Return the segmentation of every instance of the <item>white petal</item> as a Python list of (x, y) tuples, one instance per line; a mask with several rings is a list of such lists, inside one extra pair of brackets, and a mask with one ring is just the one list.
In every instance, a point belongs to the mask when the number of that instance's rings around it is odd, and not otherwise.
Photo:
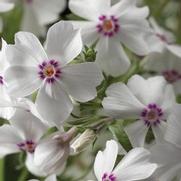
[(28, 95), (29, 95), (37, 90), (41, 84), (42, 81), (40, 79), (38, 75), (38, 71), (33, 67), (14, 66), (13, 66), (9, 68), (8, 68), (5, 74), (5, 80), (7, 84), (9, 94), (13, 96), (14, 97), (24, 97)]
[(144, 104), (147, 105), (151, 103), (156, 103), (161, 104), (163, 101), (163, 93), (167, 85), (167, 83), (163, 77), (159, 76), (152, 77), (148, 79), (147, 80), (142, 77), (138, 75), (133, 75), (129, 80), (127, 86), (128, 84), (128, 86), (136, 97)]
[(9, 11), (14, 8), (14, 4), (12, 3), (4, 2), (0, 2), (0, 11), (1, 13)]
[(118, 180), (130, 181), (131, 180), (138, 180), (145, 179), (151, 176), (156, 169), (157, 167), (157, 165), (149, 162), (150, 154), (150, 152), (143, 148), (134, 148), (136, 149), (132, 149), (121, 161), (118, 165), (113, 172), (114, 173)]
[(85, 21), (71, 21), (71, 22), (74, 26), (76, 28), (81, 28), (81, 34), (84, 45), (91, 46), (95, 43), (99, 36), (99, 32), (98, 34), (96, 27), (97, 23), (93, 22)]
[(22, 142), (22, 140), (20, 136), (19, 135), (19, 134), (16, 129), (9, 125), (4, 125), (0, 127), (0, 157), (6, 156), (8, 154), (15, 153), (20, 151), (17, 145), (17, 144)]
[(47, 30), (46, 29), (45, 25), (40, 25), (38, 21), (37, 17), (32, 6), (28, 6), (30, 5), (26, 3), (24, 3), (24, 13), (22, 18), (21, 29), (21, 30), (31, 32), (38, 36), (45, 36)]
[(168, 48), (167, 49), (172, 52), (172, 53), (180, 58), (181, 58), (181, 46), (175, 45), (170, 45), (166, 47)]
[(97, 94), (96, 87), (102, 82), (103, 78), (102, 72), (100, 70), (95, 63), (80, 63), (82, 64), (70, 65), (67, 66), (62, 69), (62, 75), (61, 80), (65, 86), (65, 87), (70, 95), (77, 100), (81, 102), (86, 102), (95, 98)]
[(7, 93), (6, 87), (4, 85), (0, 85), (0, 117), (6, 119), (10, 119), (14, 113), (15, 109), (11, 107), (13, 106), (10, 105), (12, 105), (12, 101), (10, 97)]
[(155, 137), (156, 141), (157, 142), (161, 142), (165, 141), (164, 138), (167, 127), (167, 122), (166, 124), (163, 120), (161, 123), (162, 124), (160, 124), (156, 126), (152, 126), (153, 133)]
[(112, 140), (108, 141), (107, 141), (105, 150), (102, 152), (103, 151), (99, 151), (95, 159), (94, 167), (94, 171), (96, 176), (98, 180), (102, 180), (101, 179), (104, 173), (111, 173), (114, 167), (116, 160), (118, 152), (118, 145), (116, 141)]
[(7, 43), (6, 42), (2, 37), (1, 41), (2, 39), (2, 45), (0, 53), (0, 73), (2, 77), (4, 73), (4, 72), (9, 65), (7, 61), (5, 52), (7, 47)]
[(111, 14), (113, 14), (117, 16), (118, 17), (119, 17), (129, 10), (129, 8), (134, 7), (134, 6), (136, 3), (136, 1), (134, 0), (122, 0), (118, 2), (111, 7)]
[(104, 37), (102, 37), (98, 42), (96, 48), (97, 51), (96, 62), (105, 72), (105, 73), (109, 74), (113, 76), (118, 76), (125, 73), (128, 69), (130, 66), (130, 61), (128, 57), (124, 51), (121, 45), (117, 40)]
[(46, 181), (57, 181), (56, 176), (57, 175), (51, 175), (44, 180)]
[(80, 30), (76, 29), (75, 30), (73, 26), (70, 22), (60, 21), (52, 26), (49, 30), (47, 36), (46, 48), (49, 59), (51, 59), (58, 60), (62, 66), (65, 64), (69, 63), (71, 61), (77, 56), (81, 53), (82, 47), (83, 46), (82, 43), (81, 37)]
[[(56, 81), (52, 86), (47, 84), (41, 87), (37, 96), (36, 102), (37, 109), (40, 114), (44, 119), (49, 121), (53, 123), (58, 127), (62, 124), (62, 122), (66, 120), (69, 116), (73, 108), (72, 102), (66, 92), (61, 87)], [(49, 93), (48, 91), (49, 88)]]
[(34, 162), (34, 155), (32, 154), (27, 154), (27, 158), (26, 159), (25, 164), (29, 172), (30, 172), (34, 175), (36, 176), (43, 177), (47, 176), (47, 173), (43, 172), (41, 169), (41, 167), (36, 166)]
[(167, 131), (165, 135), (166, 140), (176, 145), (181, 148), (181, 138), (180, 134), (181, 124), (180, 120), (181, 114), (181, 106), (179, 105), (175, 106), (174, 105), (172, 115), (169, 117), (168, 122), (168, 126)]
[(128, 136), (129, 139), (133, 147), (143, 147), (145, 142), (146, 135), (148, 131), (148, 127), (146, 126), (142, 120), (139, 120), (135, 122), (124, 128), (125, 131)]
[(75, 14), (81, 17), (86, 19), (95, 21), (98, 20), (98, 17), (105, 13), (110, 7), (111, 3), (111, 1), (109, 0), (98, 0), (100, 1), (94, 0), (70, 0), (69, 5), (70, 10)]
[(173, 107), (176, 103), (176, 98), (172, 85), (167, 85), (165, 88), (165, 89), (162, 96), (163, 96), (163, 102), (161, 106), (164, 113), (164, 115), (163, 115), (165, 120), (169, 119), (168, 118), (172, 113), (172, 109)]
[(153, 145), (150, 150), (151, 154), (151, 159), (152, 161), (157, 163), (159, 165), (163, 167), (167, 166), (171, 166), (170, 167), (175, 164), (175, 165), (179, 163), (180, 163), (181, 159), (180, 158), (180, 148), (175, 146), (176, 145), (166, 142), (162, 143), (161, 143)]
[(36, 142), (40, 141), (39, 140), (43, 135), (47, 129), (45, 125), (36, 117), (30, 112), (24, 110), (18, 109), (14, 115), (11, 119), (10, 122), (15, 128), (20, 131), (22, 135), (21, 135), (24, 140), (32, 140)]
[(38, 111), (37, 112), (36, 105), (32, 101), (26, 98), (20, 98), (22, 99), (18, 99), (14, 106), (21, 109), (25, 110), (29, 110), (31, 113), (42, 121), (46, 127), (50, 127), (49, 128), (54, 126), (54, 124), (52, 124), (46, 120), (42, 118), (42, 117)]
[(35, 57), (33, 52), (30, 49), (23, 45), (8, 45), (5, 52), (6, 52), (7, 61), (11, 64), (9, 65), (24, 65), (37, 67), (39, 62), (39, 60)]
[(69, 153), (69, 145), (62, 145), (57, 141), (59, 140), (53, 139), (48, 138), (46, 139), (36, 147), (34, 155), (34, 163), (38, 166), (40, 166), (42, 170), (46, 172), (48, 174), (60, 173), (62, 168), (68, 157)]
[(128, 48), (136, 54), (142, 56), (147, 55), (149, 51), (147, 44), (144, 39), (143, 32), (141, 32), (139, 26), (136, 27), (132, 25), (124, 25), (121, 30), (120, 34), (119, 35), (120, 41)]
[(179, 177), (181, 169), (181, 164), (176, 164), (178, 165), (173, 165), (172, 167), (168, 167), (167, 165), (166, 169), (164, 166), (164, 171), (162, 171), (162, 175), (159, 176), (159, 180), (162, 181), (167, 181), (174, 180), (177, 176), (179, 179), (180, 175)]
[(165, 50), (160, 53), (161, 52), (154, 52), (149, 54), (145, 59), (145, 64), (144, 66), (146, 70), (150, 70), (155, 71), (159, 73), (161, 73), (166, 70), (169, 70), (173, 68), (173, 63), (174, 63), (173, 59), (175, 59), (174, 55), (164, 49)]
[(59, 14), (64, 10), (66, 5), (66, 1), (64, 0), (50, 0), (52, 1), (46, 0), (37, 0), (39, 1), (34, 1), (32, 4), (33, 8), (38, 20), (39, 24), (43, 25), (55, 22), (59, 18)]
[(128, 10), (127, 8), (126, 11), (119, 12), (118, 14), (120, 14), (119, 17), (120, 15), (120, 20), (127, 24), (129, 24), (131, 22), (138, 22), (138, 24), (145, 20), (147, 21), (146, 19), (149, 15), (149, 8), (146, 6), (142, 7), (130, 6)]
[(107, 110), (113, 117), (124, 118), (139, 118), (140, 116), (141, 111), (143, 110), (144, 106), (142, 103), (140, 103), (138, 99), (134, 96), (126, 85), (122, 83), (117, 83), (113, 84), (108, 88), (106, 92), (107, 96), (103, 101), (102, 103), (105, 110)]
[(31, 56), (35, 57), (38, 62), (40, 63), (46, 60), (47, 60), (47, 56), (43, 48), (43, 47), (37, 37), (31, 33), (25, 32), (18, 32), (17, 34), (16, 32), (15, 39), (15, 43), (17, 46), (21, 45), (26, 47), (29, 51), (30, 53), (31, 51)]
[(172, 144), (165, 142), (166, 143), (158, 144), (154, 145), (151, 149), (152, 159), (152, 161), (157, 162), (160, 166), (157, 170), (155, 174), (159, 176), (159, 180), (162, 181), (169, 181), (171, 180), (180, 173), (181, 167), (180, 160), (180, 148), (177, 147)]

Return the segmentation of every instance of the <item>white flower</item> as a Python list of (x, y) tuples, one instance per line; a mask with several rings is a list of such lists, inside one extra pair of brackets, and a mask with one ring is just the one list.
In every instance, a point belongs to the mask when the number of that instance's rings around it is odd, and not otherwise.
[(139, 75), (135, 75), (128, 81), (127, 85), (121, 83), (117, 83), (110, 86), (106, 92), (107, 96), (102, 103), (105, 110), (113, 117), (118, 118), (122, 118), (137, 119), (136, 122), (125, 127), (125, 130), (131, 142), (134, 147), (139, 146), (144, 146), (145, 138), (149, 128), (151, 127), (154, 135), (157, 141), (162, 141), (165, 131), (166, 125), (166, 121), (172, 110), (172, 107), (175, 103), (175, 95), (172, 86), (168, 84), (163, 77), (159, 76), (150, 78), (146, 80)]
[(7, 46), (7, 44), (2, 38), (2, 48), (0, 52), (0, 117), (7, 119), (11, 118), (14, 113), (14, 109), (9, 106), (11, 104), (9, 104), (12, 100), (8, 94), (6, 88), (6, 83), (4, 79), (4, 75), (5, 71), (9, 65), (8, 64), (7, 59), (6, 61), (5, 50)]
[(9, 45), (6, 52), (7, 58), (11, 65), (6, 72), (5, 77), (10, 95), (17, 97), (24, 97), (31, 94), (39, 89), (36, 101), (37, 110), (44, 119), (53, 123), (59, 127), (62, 121), (64, 121), (70, 114), (73, 108), (72, 102), (69, 96), (69, 94), (75, 99), (81, 102), (86, 102), (96, 97), (97, 93), (96, 88), (102, 81), (103, 77), (101, 72), (95, 63), (86, 63), (69, 65), (68, 63), (76, 57), (82, 51), (82, 43), (79, 29), (74, 29), (71, 23), (61, 21), (50, 28), (48, 32), (45, 51), (43, 48), (38, 39), (31, 33), (21, 32), (17, 33), (15, 37), (15, 45)]
[(180, 105), (176, 105), (173, 110), (173, 114), (169, 117), (168, 123), (168, 127), (165, 136), (165, 140), (168, 141), (161, 144), (159, 143), (152, 147), (151, 151), (153, 159), (152, 160), (156, 161), (160, 166), (155, 174), (159, 176), (159, 181), (170, 181), (176, 178), (179, 180), (181, 179), (181, 174), (180, 176), (181, 168), (181, 131), (180, 133), (181, 125), (181, 120), (180, 122), (181, 114), (181, 109)]
[(81, 27), (82, 29), (81, 33), (83, 38), (84, 44), (91, 45), (97, 41), (96, 48), (97, 52), (96, 61), (107, 74), (114, 76), (118, 76), (126, 72), (130, 66), (130, 62), (120, 42), (130, 49), (132, 51), (138, 55), (146, 55), (148, 52), (148, 47), (144, 39), (143, 35), (148, 29), (148, 25), (146, 19), (149, 13), (149, 11), (147, 7), (140, 8), (136, 7), (136, 0), (122, 0), (116, 4), (111, 6), (111, 0), (70, 0), (69, 7), (73, 13), (89, 21), (72, 21), (76, 27)]
[[(40, 139), (43, 135), (47, 129), (47, 127), (36, 117), (29, 112), (27, 111), (21, 110), (17, 110), (15, 114), (13, 116), (10, 121), (10, 125), (6, 124), (0, 127), (0, 156), (3, 157), (9, 154), (25, 151), (27, 154), (27, 160), (32, 159), (29, 157), (33, 157), (33, 156), (35, 149), (39, 143)], [(26, 162), (27, 168), (36, 167), (34, 166), (32, 161), (30, 166), (29, 163), (31, 162), (27, 161)], [(39, 170), (39, 171), (37, 175), (43, 176), (46, 174)]]
[[(44, 180), (45, 181), (57, 181), (56, 176), (57, 175), (51, 175)], [(38, 181), (40, 180), (33, 179), (31, 180), (28, 181)]]
[(181, 57), (181, 48), (179, 46), (175, 45), (174, 46), (175, 41), (175, 37), (174, 37), (173, 33), (170, 32), (164, 29), (158, 25), (156, 21), (152, 18), (150, 18), (150, 23), (153, 29), (153, 33), (151, 34), (146, 34), (145, 39), (147, 43), (149, 46), (150, 52), (162, 52), (165, 48), (172, 52), (174, 54)]
[(53, 134), (41, 141), (41, 143), (36, 147), (34, 155), (34, 162), (36, 166), (41, 168), (45, 173), (50, 174), (61, 174), (59, 173), (63, 170), (70, 152), (70, 142), (74, 137), (75, 136), (77, 131), (76, 128), (71, 128), (68, 132), (64, 133), (60, 132), (60, 131)]
[[(176, 94), (181, 94), (181, 55), (180, 57), (175, 54), (168, 49), (165, 48), (162, 52), (154, 52), (149, 55), (145, 58), (144, 66), (145, 70), (149, 71), (153, 71), (160, 75), (163, 75), (167, 81), (169, 83), (173, 85)], [(178, 51), (178, 55), (181, 51), (181, 47), (179, 53)], [(179, 48), (178, 50), (179, 51)]]
[(41, 35), (45, 34), (46, 30), (46, 25), (54, 22), (59, 19), (59, 15), (65, 8), (66, 4), (66, 0), (24, 0), (20, 2), (20, 1), (18, 0), (5, 0), (3, 1), (8, 1), (14, 3), (18, 6), (20, 6), (20, 3), (23, 7), (23, 14), (21, 26), (21, 30), (31, 32), (37, 35)]
[(155, 170), (156, 170), (157, 166), (156, 164), (150, 163), (149, 158), (150, 160), (150, 152), (143, 148), (135, 148), (128, 152), (124, 158), (120, 161), (116, 167), (115, 168), (115, 164), (118, 152), (118, 144), (113, 140), (109, 140), (111, 141), (107, 141), (106, 148), (103, 152), (99, 151), (96, 157), (94, 165), (94, 170), (96, 177), (98, 181), (131, 181), (145, 179), (151, 176)]

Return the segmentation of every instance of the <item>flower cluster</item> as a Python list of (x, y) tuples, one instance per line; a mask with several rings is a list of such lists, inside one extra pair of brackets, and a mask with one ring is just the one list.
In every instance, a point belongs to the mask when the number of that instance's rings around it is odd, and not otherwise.
[(0, 12), (4, 14), (10, 13), (14, 15), (19, 7), (22, 11), (18, 29), (13, 35), (14, 41), (8, 41), (5, 36), (7, 23), (6, 18), (2, 17), (0, 25), (0, 31), (2, 32), (0, 58), (0, 158), (5, 161), (10, 155), (17, 166), (14, 171), (19, 175), (12, 180), (25, 181), (36, 181), (40, 180), (51, 181), (63, 180), (68, 181), (76, 180), (121, 181), (172, 181), (181, 179), (181, 132), (181, 107), (179, 97), (181, 93), (181, 47), (177, 44), (175, 35), (161, 27), (153, 17), (149, 17), (150, 11), (148, 6), (144, 6), (142, 1), (132, 0), (70, 0), (66, 3), (66, 0), (3, 0), (0, 4)]

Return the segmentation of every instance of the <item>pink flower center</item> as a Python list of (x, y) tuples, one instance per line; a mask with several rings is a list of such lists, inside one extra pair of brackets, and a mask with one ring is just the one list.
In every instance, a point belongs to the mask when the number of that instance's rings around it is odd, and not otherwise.
[(174, 70), (165, 70), (167, 71), (163, 71), (162, 74), (169, 83), (174, 83), (178, 81), (179, 80), (181, 80), (181, 75), (178, 71)]
[(30, 153), (34, 153), (34, 152), (36, 145), (32, 140), (27, 140), (27, 141), (19, 143), (18, 146), (20, 150), (25, 151)]
[(3, 85), (4, 83), (3, 78), (4, 77), (0, 76), (0, 85)]
[(105, 36), (111, 37), (115, 35), (115, 34), (119, 32), (120, 28), (120, 26), (118, 22), (118, 19), (114, 16), (109, 16), (103, 15), (99, 17), (99, 22), (96, 27), (97, 27), (97, 31)]
[(156, 36), (162, 41), (166, 43), (168, 43), (167, 37), (166, 36), (162, 34), (156, 33)]
[(102, 177), (102, 181), (116, 181), (116, 178), (113, 173), (110, 174), (104, 173)]
[(161, 122), (163, 119), (163, 112), (161, 108), (157, 105), (153, 103), (154, 104), (149, 104), (141, 113), (141, 120), (143, 120), (146, 126), (156, 126), (161, 123)]
[(60, 63), (54, 60), (49, 60), (51, 61), (45, 61), (41, 64), (39, 66), (39, 72), (38, 72), (40, 79), (45, 80), (46, 80), (47, 83), (53, 83), (58, 79), (60, 78), (61, 74), (61, 69), (59, 64)]

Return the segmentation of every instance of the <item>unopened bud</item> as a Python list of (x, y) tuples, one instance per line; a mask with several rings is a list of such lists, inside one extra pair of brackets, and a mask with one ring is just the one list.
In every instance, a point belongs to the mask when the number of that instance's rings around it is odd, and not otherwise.
[(72, 143), (71, 148), (73, 149), (74, 153), (78, 153), (82, 151), (93, 142), (96, 137), (96, 135), (94, 131), (89, 129), (86, 130)]

